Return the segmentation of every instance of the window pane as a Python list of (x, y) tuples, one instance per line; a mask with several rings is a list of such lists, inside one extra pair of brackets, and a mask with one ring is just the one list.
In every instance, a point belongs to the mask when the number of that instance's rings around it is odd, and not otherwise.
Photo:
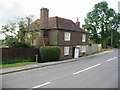
[(64, 47), (64, 55), (69, 55), (69, 47)]
[(85, 42), (86, 40), (86, 35), (84, 34), (82, 34), (82, 42)]
[(71, 33), (67, 32), (65, 32), (64, 35), (64, 40), (66, 41), (70, 41), (70, 37)]

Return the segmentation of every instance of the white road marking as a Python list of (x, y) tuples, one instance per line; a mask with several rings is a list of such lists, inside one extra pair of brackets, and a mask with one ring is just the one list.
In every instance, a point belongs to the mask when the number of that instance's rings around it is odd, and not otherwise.
[(78, 74), (80, 73), (88, 70), (98, 66), (102, 64), (99, 64), (101, 63), (97, 64), (87, 68), (77, 72), (73, 73), (73, 75)]
[(107, 62), (111, 61), (112, 60), (117, 58), (118, 57), (114, 57), (112, 58), (107, 60)]
[(48, 82), (43, 84), (33, 87), (32, 86), (32, 90), (34, 88), (39, 88), (46, 85), (50, 84), (50, 82)]

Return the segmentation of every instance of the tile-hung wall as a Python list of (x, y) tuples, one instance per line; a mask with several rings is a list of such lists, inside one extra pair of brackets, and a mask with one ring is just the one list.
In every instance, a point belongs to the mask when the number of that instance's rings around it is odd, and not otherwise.
[[(59, 31), (59, 36), (58, 37), (59, 39), (58, 39), (58, 45), (65, 45), (66, 46), (66, 45), (70, 45), (70, 46), (76, 46), (76, 45), (86, 45), (88, 42), (87, 38), (88, 36), (86, 34), (82, 34), (81, 32), (72, 32), (72, 31), (71, 32), (66, 32), (66, 31)], [(83, 38), (83, 41), (82, 41), (82, 38)], [(83, 37), (82, 37), (83, 36)]]

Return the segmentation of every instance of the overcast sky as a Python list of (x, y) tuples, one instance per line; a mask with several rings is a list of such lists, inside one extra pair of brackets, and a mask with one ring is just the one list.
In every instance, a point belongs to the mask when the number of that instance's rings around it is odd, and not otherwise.
[[(101, 1), (104, 1), (102, 0), (0, 0), (0, 30), (3, 25), (6, 25), (9, 20), (11, 21), (16, 17), (23, 17), (31, 15), (29, 14), (34, 15), (34, 17), (35, 19), (40, 18), (40, 8), (44, 7), (49, 9), (49, 17), (57, 16), (60, 17), (73, 20), (75, 22), (77, 21), (77, 17), (81, 23), (81, 25), (84, 24), (84, 18), (85, 18), (87, 13), (91, 11), (92, 11), (94, 5)], [(117, 13), (118, 11), (118, 3), (120, 0), (104, 0), (108, 3), (109, 7), (109, 8), (113, 8)], [(2, 35), (0, 35), (0, 39), (2, 39), (5, 37)]]

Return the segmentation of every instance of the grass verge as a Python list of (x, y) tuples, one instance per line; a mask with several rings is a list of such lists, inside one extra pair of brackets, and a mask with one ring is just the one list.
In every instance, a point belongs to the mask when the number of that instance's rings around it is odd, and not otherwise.
[(95, 54), (103, 52), (104, 51), (96, 51), (91, 54)]
[(6, 68), (15, 67), (27, 65), (34, 64), (38, 64), (35, 62), (21, 62), (23, 63), (18, 63), (10, 64), (6, 64), (0, 65), (0, 68)]

